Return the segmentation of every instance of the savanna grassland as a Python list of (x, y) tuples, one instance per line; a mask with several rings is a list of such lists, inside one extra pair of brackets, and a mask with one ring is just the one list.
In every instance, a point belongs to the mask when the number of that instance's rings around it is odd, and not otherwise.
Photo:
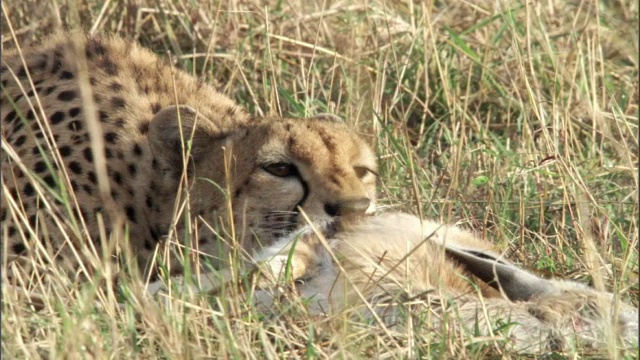
[[(341, 116), (375, 145), (380, 160), (379, 201), (381, 209), (396, 209), (470, 228), (499, 245), (511, 260), (542, 275), (571, 279), (619, 294), (625, 300), (637, 305), (639, 296), (638, 277), (638, 3), (634, 1), (415, 1), (385, 0), (354, 1), (167, 0), (3, 0), (2, 5), (2, 48), (25, 46), (59, 29), (116, 34), (139, 41), (181, 68), (210, 83), (256, 115), (274, 114), (304, 116), (327, 112)], [(268, 317), (256, 314), (234, 288), (216, 296), (176, 291), (162, 303), (145, 296), (134, 278), (111, 288), (74, 284), (61, 278), (59, 284), (31, 297), (39, 300), (38, 310), (14, 289), (3, 289), (2, 348), (5, 358), (169, 358), (462, 358), (509, 357), (498, 327), (494, 336), (481, 336), (453, 327), (444, 333), (431, 333), (423, 323), (388, 329), (376, 323), (354, 323), (347, 319), (308, 318), (302, 307), (288, 302)], [(584, 357), (636, 357), (638, 352), (596, 354), (578, 347), (574, 353)], [(553, 358), (574, 358), (575, 354), (555, 354)]]

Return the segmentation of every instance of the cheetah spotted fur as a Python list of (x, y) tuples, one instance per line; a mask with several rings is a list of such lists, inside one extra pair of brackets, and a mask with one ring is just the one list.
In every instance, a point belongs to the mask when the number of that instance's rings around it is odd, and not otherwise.
[[(110, 258), (125, 245), (119, 239), (107, 247), (105, 240), (120, 223), (128, 236), (128, 245), (140, 269), (149, 270), (157, 247), (172, 233), (179, 242), (203, 254), (214, 267), (225, 266), (230, 246), (221, 239), (235, 239), (245, 252), (268, 244), (306, 223), (304, 213), (313, 222), (326, 222), (345, 214), (364, 214), (375, 209), (376, 158), (372, 150), (361, 137), (334, 116), (324, 115), (306, 119), (270, 117), (254, 118), (214, 88), (171, 66), (150, 51), (133, 42), (116, 37), (62, 33), (54, 35), (40, 44), (3, 53), (0, 71), (2, 90), (0, 102), (2, 110), (2, 244), (9, 266), (8, 279), (17, 271), (28, 274), (33, 272), (34, 262), (47, 267), (54, 263), (75, 272), (89, 247)], [(171, 271), (180, 272), (180, 263), (171, 257)], [(185, 214), (190, 214), (189, 221), (183, 221)]]

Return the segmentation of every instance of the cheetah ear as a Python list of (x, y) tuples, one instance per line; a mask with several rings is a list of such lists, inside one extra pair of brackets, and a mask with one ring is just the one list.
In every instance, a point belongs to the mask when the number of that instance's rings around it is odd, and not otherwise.
[(312, 116), (308, 119), (317, 120), (321, 120), (339, 122), (343, 123), (344, 121), (342, 118), (336, 115), (327, 113), (323, 113)]
[(150, 124), (148, 135), (151, 149), (155, 157), (169, 166), (181, 170), (183, 167), (183, 153), (187, 150), (189, 142), (191, 143), (190, 159), (197, 161), (211, 148), (211, 142), (225, 137), (222, 135), (216, 136), (210, 120), (206, 118), (191, 107), (186, 105), (179, 105), (175, 106), (169, 106), (162, 109), (155, 115)]
[(551, 281), (536, 276), (512, 264), (505, 261), (490, 253), (485, 252), (459, 248), (453, 245), (448, 244), (444, 246), (446, 254), (459, 262), (465, 269), (485, 282), (489, 285), (502, 292), (512, 301), (528, 301), (534, 297), (547, 296), (556, 293), (558, 290), (557, 286)]

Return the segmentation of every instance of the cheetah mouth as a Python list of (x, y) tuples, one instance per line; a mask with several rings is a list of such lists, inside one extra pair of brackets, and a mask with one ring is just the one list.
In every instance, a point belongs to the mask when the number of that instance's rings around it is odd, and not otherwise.
[[(272, 211), (265, 215), (263, 221), (260, 231), (272, 239), (276, 239), (285, 237), (304, 227), (310, 226), (301, 215), (299, 211)], [(337, 232), (343, 219), (340, 217), (334, 217), (329, 219), (325, 219), (313, 223), (313, 227), (325, 236), (331, 236)]]
[(263, 233), (267, 234), (269, 238), (276, 239), (286, 236), (296, 230), (298, 223), (299, 212), (295, 211), (271, 211), (264, 215), (262, 223), (260, 227)]

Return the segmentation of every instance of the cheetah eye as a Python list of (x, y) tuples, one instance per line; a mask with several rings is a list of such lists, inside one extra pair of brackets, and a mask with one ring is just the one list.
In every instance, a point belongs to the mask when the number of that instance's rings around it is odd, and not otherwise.
[(366, 167), (362, 166), (354, 166), (353, 168), (355, 172), (357, 177), (361, 179), (365, 177), (366, 175), (370, 173), (376, 176), (377, 176), (377, 173), (374, 171)]
[(287, 177), (295, 174), (296, 170), (295, 166), (291, 164), (282, 162), (277, 162), (279, 163), (275, 163), (263, 166), (263, 169), (273, 175), (279, 177)]

